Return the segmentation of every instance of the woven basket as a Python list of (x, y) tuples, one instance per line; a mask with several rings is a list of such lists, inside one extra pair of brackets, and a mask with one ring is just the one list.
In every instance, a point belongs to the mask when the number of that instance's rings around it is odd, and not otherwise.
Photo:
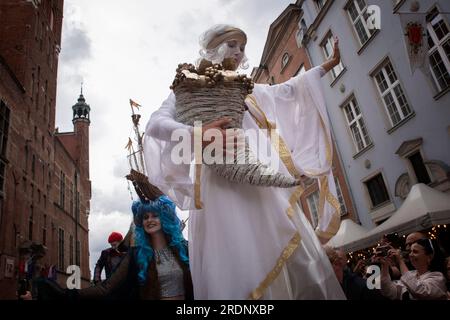
[[(247, 90), (241, 82), (235, 81), (223, 81), (211, 87), (198, 85), (195, 81), (185, 81), (173, 88), (176, 98), (176, 120), (181, 123), (188, 125), (193, 126), (195, 121), (200, 121), (204, 124), (226, 117), (232, 119), (228, 127), (241, 129), (244, 113), (246, 109), (245, 98), (247, 95)], [(287, 188), (295, 186), (300, 184), (300, 180), (279, 173), (267, 166), (254, 159), (246, 141), (245, 148), (239, 148), (235, 158), (235, 163), (231, 164), (213, 164), (208, 166), (213, 168), (216, 173), (229, 180), (238, 183), (247, 183), (260, 186), (270, 186)]]
[(246, 91), (240, 83), (236, 82), (232, 82), (227, 84), (219, 84), (212, 88), (201, 86), (194, 86), (186, 84), (182, 84), (173, 89), (176, 96), (176, 121), (193, 126), (195, 121), (201, 120), (205, 124), (224, 117), (231, 118), (229, 128), (242, 128), (242, 122), (245, 110), (245, 105), (244, 101), (246, 96)]

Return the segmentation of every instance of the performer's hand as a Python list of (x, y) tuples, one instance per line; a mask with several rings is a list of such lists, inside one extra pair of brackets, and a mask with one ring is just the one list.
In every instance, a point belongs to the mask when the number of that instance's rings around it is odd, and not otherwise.
[(205, 139), (205, 135), (208, 130), (211, 129), (215, 129), (220, 131), (223, 138), (223, 142), (225, 146), (226, 138), (226, 129), (229, 125), (231, 121), (231, 119), (227, 118), (222, 118), (217, 120), (216, 120), (202, 126), (202, 147), (203, 149), (211, 143), (215, 141), (214, 140), (213, 138), (212, 141), (207, 141), (210, 139)]
[[(202, 149), (206, 148), (207, 146), (216, 141), (215, 140), (220, 137), (222, 144), (220, 145), (214, 146), (214, 149), (221, 147), (223, 151), (222, 155), (224, 157), (223, 161), (233, 161), (237, 156), (238, 151), (242, 152), (245, 147), (245, 136), (241, 129), (236, 129), (230, 128), (231, 119), (227, 118), (222, 118), (206, 124), (202, 128)], [(215, 132), (207, 132), (211, 129), (218, 130)]]
[(322, 67), (325, 71), (326, 72), (330, 71), (332, 69), (340, 63), (340, 57), (339, 40), (336, 36), (334, 39), (334, 48), (332, 57), (321, 65)]
[(334, 46), (333, 44), (334, 49), (332, 59), (336, 62), (336, 66), (340, 61), (340, 53), (339, 44), (339, 40), (337, 36), (335, 36), (334, 39)]
[(397, 265), (403, 258), (399, 249), (395, 249), (393, 248), (388, 251), (388, 257), (392, 259)]

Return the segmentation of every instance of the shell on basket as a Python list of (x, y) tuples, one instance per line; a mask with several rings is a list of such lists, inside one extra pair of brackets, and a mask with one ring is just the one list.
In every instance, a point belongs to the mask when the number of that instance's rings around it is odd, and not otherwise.
[[(175, 79), (171, 87), (176, 97), (176, 112), (175, 119), (179, 122), (193, 127), (195, 121), (201, 121), (207, 123), (226, 117), (231, 120), (229, 128), (241, 129), (246, 106), (245, 101), (246, 96), (251, 93), (254, 86), (252, 79), (231, 70), (226, 70), (219, 64), (204, 67), (204, 62), (199, 71), (191, 64), (179, 64)], [(270, 167), (255, 159), (250, 149), (247, 140), (243, 148), (238, 148), (232, 164), (209, 164), (217, 174), (233, 182), (250, 184), (260, 186), (270, 186), (288, 188), (301, 184), (300, 180), (277, 172)]]

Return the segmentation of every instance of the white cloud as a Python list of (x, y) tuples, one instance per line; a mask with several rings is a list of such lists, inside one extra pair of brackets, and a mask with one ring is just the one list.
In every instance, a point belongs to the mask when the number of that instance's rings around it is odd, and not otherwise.
[[(132, 0), (128, 1), (112, 0), (65, 0), (63, 38), (58, 72), (57, 125), (61, 131), (72, 131), (72, 106), (78, 99), (80, 83), (84, 81), (84, 96), (91, 107), (90, 146), (90, 169), (93, 191), (90, 219), (90, 233), (91, 263), (98, 258), (99, 250), (108, 246), (106, 242), (107, 235), (113, 230), (124, 232), (128, 229), (131, 201), (128, 185), (123, 175), (127, 170), (125, 145), (133, 133), (128, 99), (132, 98), (143, 105), (141, 123), (143, 128), (152, 113), (169, 94), (169, 87), (173, 79), (177, 65), (181, 62), (195, 62), (198, 56), (198, 40), (201, 33), (215, 23), (229, 23), (242, 28), (248, 34), (247, 54), (251, 68), (259, 64), (269, 26), (293, 0), (265, 0), (227, 1), (223, 0), (165, 1)], [(186, 219), (186, 213), (180, 213)]]

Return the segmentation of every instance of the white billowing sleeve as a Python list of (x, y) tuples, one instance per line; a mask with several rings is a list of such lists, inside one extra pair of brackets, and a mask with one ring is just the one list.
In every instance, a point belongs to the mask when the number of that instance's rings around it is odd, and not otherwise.
[(189, 209), (194, 207), (193, 194), (193, 180), (190, 174), (190, 170), (192, 155), (191, 139), (193, 127), (180, 123), (175, 120), (175, 96), (172, 91), (169, 96), (158, 110), (153, 113), (146, 126), (143, 145), (144, 145), (144, 158), (149, 179), (150, 182), (158, 187), (177, 204), (180, 209)]
[(331, 129), (326, 109), (322, 87), (321, 78), (326, 72), (321, 66), (315, 67), (300, 75), (294, 77), (283, 83), (271, 86), (259, 84), (255, 85), (253, 94), (258, 104), (266, 115), (269, 121), (275, 123), (279, 134), (285, 142), (291, 153), (293, 162), (299, 174), (318, 179), (321, 189), (321, 200), (324, 209), (319, 214), (319, 220), (316, 232), (322, 242), (328, 240), (338, 231), (340, 224), (339, 204), (336, 194), (336, 189), (332, 171), (333, 147), (331, 137)]
[(157, 139), (165, 141), (170, 141), (173, 130), (182, 129), (191, 130), (192, 127), (180, 123), (175, 120), (175, 96), (173, 92), (171, 92), (168, 98), (164, 101), (159, 109), (151, 115), (151, 117), (146, 126), (146, 135), (150, 136)]

